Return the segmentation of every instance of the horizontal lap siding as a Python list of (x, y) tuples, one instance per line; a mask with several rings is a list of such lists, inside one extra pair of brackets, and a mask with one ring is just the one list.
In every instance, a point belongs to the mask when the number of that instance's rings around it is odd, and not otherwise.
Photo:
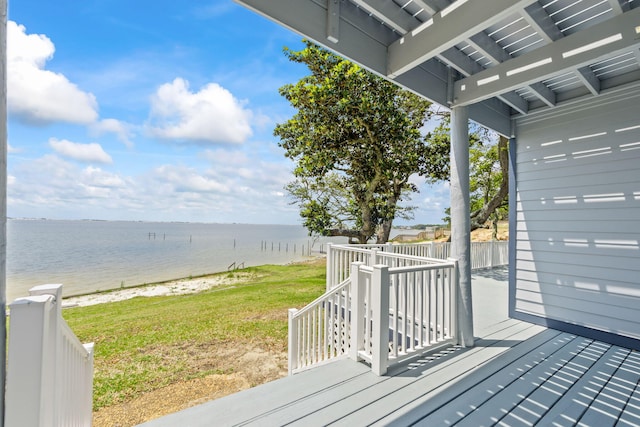
[(640, 340), (640, 90), (636, 89), (627, 93), (602, 97), (601, 104), (559, 109), (552, 115), (519, 120), (516, 148), (516, 212), (512, 213), (515, 224), (515, 261), (511, 303), (513, 312), (564, 322)]

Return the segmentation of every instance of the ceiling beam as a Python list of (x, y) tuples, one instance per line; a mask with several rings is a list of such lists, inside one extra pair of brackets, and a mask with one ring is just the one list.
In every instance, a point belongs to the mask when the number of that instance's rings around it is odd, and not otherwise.
[(413, 17), (403, 9), (398, 7), (395, 3), (382, 0), (353, 0), (351, 1), (399, 33), (403, 35), (408, 31), (421, 23)]
[(433, 15), (450, 5), (450, 2), (447, 0), (412, 0), (413, 2), (424, 10), (431, 15)]
[(332, 42), (337, 44), (339, 41), (339, 33), (340, 28), (339, 24), (340, 18), (340, 0), (328, 0), (327, 13), (327, 39)]
[[(387, 66), (387, 47), (399, 35), (348, 1), (340, 1), (339, 38), (337, 43), (330, 42), (327, 38), (327, 20), (328, 12), (327, 1), (311, 0), (233, 0), (245, 7), (315, 42), (381, 76), (385, 77)], [(422, 64), (394, 80), (399, 85), (437, 104), (448, 105), (447, 86), (448, 74), (447, 67), (439, 61), (433, 60)], [(510, 108), (505, 104), (495, 99), (475, 104), (469, 110), (471, 119), (504, 135), (508, 135), (510, 131), (511, 117)]]
[(489, 58), (496, 63), (504, 62), (512, 58), (511, 56), (483, 31), (470, 37), (466, 42), (470, 45), (484, 56)]
[(578, 69), (576, 74), (579, 79), (590, 91), (593, 95), (597, 95), (600, 93), (600, 89), (601, 83), (599, 79), (595, 74), (590, 67), (586, 66)]
[(523, 98), (514, 91), (498, 95), (497, 94), (497, 98), (504, 102), (519, 113), (523, 115), (527, 114), (529, 110), (529, 106), (528, 101)]
[(562, 33), (543, 7), (537, 2), (524, 8), (524, 12), (523, 17), (527, 22), (547, 43), (551, 43), (563, 37)]
[(532, 92), (546, 104), (551, 107), (556, 106), (556, 94), (543, 83), (539, 82), (529, 85), (528, 87)]
[(482, 31), (492, 22), (506, 18), (536, 0), (517, 0), (467, 1), (459, 0), (446, 8), (433, 15), (431, 19), (393, 43), (388, 48), (388, 56), (387, 77), (394, 78), (411, 69), (431, 58)]
[(622, 5), (619, 0), (608, 0), (608, 2), (614, 14), (621, 14), (630, 10), (630, 6), (629, 2), (625, 1), (624, 0)]
[(466, 105), (526, 86), (554, 76), (566, 70), (577, 69), (606, 58), (627, 51), (640, 45), (640, 39), (636, 30), (640, 17), (640, 7), (630, 11), (544, 46), (479, 73), (456, 82), (454, 90), (454, 105)]
[[(537, 2), (525, 8), (524, 18), (547, 43), (551, 43), (564, 37), (564, 34), (560, 31), (555, 23), (550, 17), (542, 6)], [(600, 81), (589, 67), (582, 67), (573, 72), (578, 78), (587, 88), (593, 95), (598, 95), (600, 91)], [(541, 98), (544, 102), (551, 106), (551, 99), (542, 97)], [(532, 86), (532, 90), (539, 96), (542, 95)], [(555, 94), (552, 101), (555, 105)]]

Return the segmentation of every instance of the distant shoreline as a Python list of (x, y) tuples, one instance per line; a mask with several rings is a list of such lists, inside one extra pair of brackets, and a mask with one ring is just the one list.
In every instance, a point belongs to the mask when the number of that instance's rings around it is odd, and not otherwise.
[[(129, 287), (113, 289), (63, 297), (63, 308), (80, 307), (122, 301), (137, 297), (170, 296), (192, 294), (223, 286), (230, 286), (258, 277), (244, 269), (225, 272), (218, 272), (192, 277), (169, 280), (154, 283), (137, 285)], [(314, 262), (325, 257), (323, 256), (316, 256), (307, 260), (283, 264), (283, 265)]]

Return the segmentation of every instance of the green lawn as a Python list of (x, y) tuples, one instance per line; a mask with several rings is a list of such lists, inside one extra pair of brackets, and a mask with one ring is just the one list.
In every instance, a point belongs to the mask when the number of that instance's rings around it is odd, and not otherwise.
[(319, 262), (281, 266), (269, 265), (241, 270), (251, 273), (253, 278), (236, 284), (223, 286), (196, 294), (166, 297), (139, 297), (120, 302), (65, 309), (63, 315), (72, 329), (82, 342), (95, 342), (94, 409), (133, 399), (143, 393), (177, 382), (217, 373), (231, 373), (235, 368), (232, 360), (226, 360), (223, 353), (216, 359), (216, 350), (233, 346), (244, 346), (279, 352), (286, 351), (287, 335), (287, 309), (302, 307), (323, 293), (325, 284), (325, 263)]

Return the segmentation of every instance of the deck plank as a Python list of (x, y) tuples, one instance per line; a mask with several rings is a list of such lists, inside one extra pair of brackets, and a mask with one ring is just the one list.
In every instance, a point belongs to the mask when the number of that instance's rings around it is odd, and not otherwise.
[[(584, 375), (608, 349), (608, 345), (597, 342), (591, 342), (586, 348), (561, 367), (550, 366), (551, 375), (521, 402), (502, 418), (500, 425), (509, 425), (523, 423), (531, 425), (538, 423), (548, 410), (556, 404), (580, 376)], [(591, 341), (583, 338), (584, 341)]]
[[(631, 381), (627, 385), (631, 390), (630, 395), (623, 412), (619, 418), (618, 423), (619, 426), (636, 426), (640, 425), (640, 380), (637, 380), (635, 384)], [(640, 373), (640, 353), (634, 350), (628, 357), (624, 367), (637, 374)]]
[(306, 371), (227, 396), (145, 423), (140, 425), (147, 427), (173, 427), (177, 425), (195, 427), (209, 427), (213, 425), (237, 425), (251, 422), (276, 411), (284, 411), (302, 401), (314, 398), (317, 394), (328, 393), (353, 381), (360, 381), (363, 376), (367, 377), (371, 375), (370, 370), (366, 365), (356, 363), (348, 359), (343, 359), (320, 367)]
[(605, 386), (580, 419), (579, 425), (595, 425), (601, 427), (612, 426), (617, 424), (618, 419), (627, 406), (630, 399), (640, 379), (640, 370), (638, 370), (638, 364), (634, 362), (633, 353), (629, 352), (613, 375), (609, 379)]
[[(507, 391), (507, 398), (505, 404), (510, 399), (514, 399), (524, 390), (515, 390), (523, 381), (526, 376), (536, 376), (542, 370), (539, 374), (544, 376), (546, 368), (544, 364), (547, 360), (560, 357), (559, 353), (566, 351), (570, 352), (584, 345), (583, 339), (567, 334), (561, 334), (541, 344), (531, 341), (517, 353), (507, 354), (510, 358), (502, 357), (494, 362), (496, 366), (492, 369), (482, 370), (485, 377), (482, 381), (476, 383), (466, 382), (460, 384), (457, 391), (449, 391), (450, 399), (448, 403), (421, 420), (420, 425), (442, 425), (459, 421), (473, 412), (490, 405), (485, 405), (490, 401), (495, 404), (496, 399), (501, 399), (503, 391)], [(511, 363), (509, 359), (514, 359)]]
[(320, 413), (314, 414), (314, 419), (323, 424), (348, 425), (363, 425), (374, 423), (394, 411), (399, 410), (411, 402), (434, 390), (445, 386), (461, 375), (469, 373), (506, 350), (505, 344), (514, 345), (545, 329), (538, 326), (522, 323), (498, 331), (486, 339), (478, 341), (476, 347), (458, 350), (452, 357), (446, 357), (441, 360), (427, 361), (418, 361), (401, 371), (391, 372), (391, 380), (377, 387), (368, 390), (360, 396), (340, 401)]
[[(562, 399), (547, 412), (539, 421), (540, 425), (575, 426), (606, 383), (609, 377), (617, 370), (628, 350), (614, 346), (610, 346), (595, 362), (588, 371), (578, 378), (575, 382), (563, 395)], [(601, 343), (600, 344), (607, 346), (607, 344)], [(598, 355), (594, 354), (594, 358)]]
[[(474, 408), (462, 409), (473, 404), (468, 401), (460, 402), (458, 398), (475, 385), (481, 383), (501, 371), (504, 365), (508, 365), (531, 352), (538, 347), (547, 345), (556, 341), (565, 339), (571, 336), (552, 330), (543, 330), (526, 341), (510, 348), (505, 348), (502, 354), (492, 358), (486, 363), (464, 376), (441, 387), (430, 391), (394, 411), (389, 411), (387, 415), (376, 422), (375, 425), (408, 425), (416, 423), (424, 425), (445, 425), (449, 420), (450, 410), (468, 412)], [(431, 418), (425, 418), (439, 410), (443, 411)]]
[[(515, 381), (501, 389), (489, 400), (481, 405), (462, 420), (459, 425), (463, 427), (498, 424), (507, 426), (512, 425), (525, 424), (529, 417), (529, 425), (535, 425), (544, 413), (539, 413), (540, 409), (531, 412), (523, 411), (517, 416), (509, 416), (512, 412), (527, 402), (531, 405), (548, 391), (545, 387), (548, 381), (553, 379), (554, 375), (578, 369), (585, 371), (589, 368), (582, 362), (586, 359), (583, 353), (588, 352), (593, 341), (580, 337), (542, 360), (539, 364), (532, 366)], [(532, 397), (533, 393), (539, 396)]]

